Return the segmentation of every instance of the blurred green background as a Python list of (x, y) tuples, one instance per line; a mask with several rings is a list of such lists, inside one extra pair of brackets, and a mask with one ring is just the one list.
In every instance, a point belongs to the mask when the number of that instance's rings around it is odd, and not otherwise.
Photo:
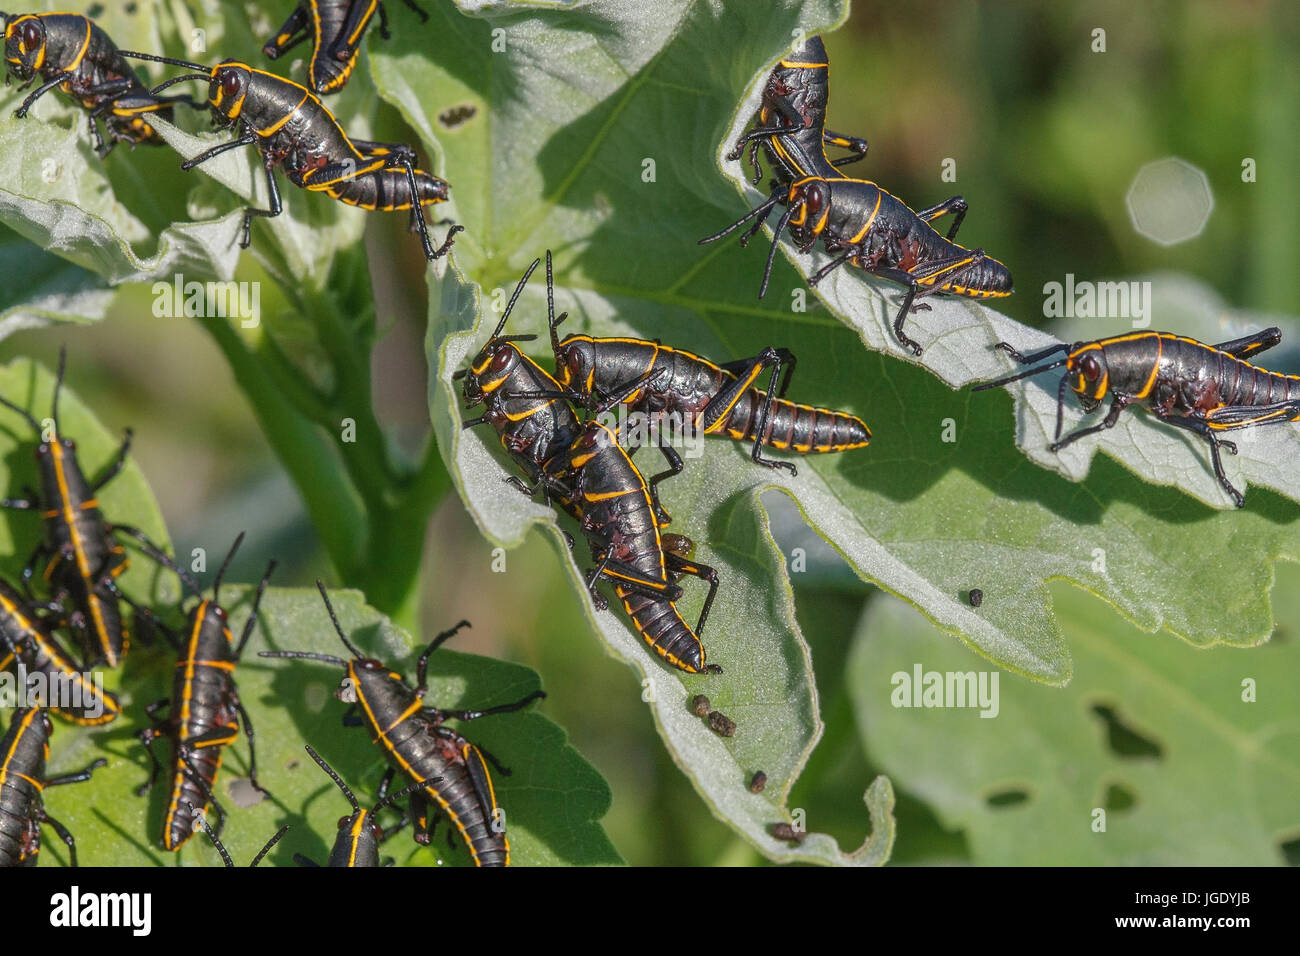
[[(870, 140), (869, 159), (851, 170), (880, 182), (917, 209), (961, 192), (971, 204), (960, 241), (984, 248), (1012, 267), (1018, 292), (1000, 308), (1023, 323), (1042, 326), (1043, 283), (1075, 277), (1106, 281), (1167, 268), (1209, 283), (1231, 307), (1292, 314), (1300, 246), (1300, 160), (1295, 149), (1300, 83), (1300, 6), (1288, 2), (1202, 2), (966, 3), (857, 4), (845, 27), (826, 38), (832, 65), (830, 125)], [(423, 625), (427, 634), (465, 616), (475, 624), (458, 643), (462, 649), (507, 658), (537, 668), (550, 695), (542, 706), (611, 784), (615, 802), (604, 824), (624, 859), (633, 864), (746, 864), (762, 859), (714, 818), (663, 750), (632, 671), (604, 655), (550, 547), (539, 534), (507, 557), (507, 574), (493, 573), (491, 550), (453, 496), (436, 509), (425, 547)], [(295, 490), (276, 462), (212, 340), (189, 320), (153, 318), (146, 288), (121, 294), (110, 320), (91, 328), (18, 332), (0, 344), (0, 360), (27, 353), (52, 363), (60, 343), (69, 345), (72, 382), (110, 428), (136, 427), (135, 455), (152, 482), (179, 552), (244, 527), (255, 533), (231, 577), (254, 581), (269, 553), (283, 561), (277, 584), (301, 585), (331, 574)], [(807, 809), (810, 828), (834, 834), (847, 849), (861, 843), (867, 820), (861, 794), (881, 767), (860, 741), (843, 672), (865, 605), (882, 598), (806, 537), (796, 519), (776, 522), (781, 541), (815, 549), (808, 572), (794, 579), (799, 617), (813, 652), (826, 732), (789, 803)], [(371, 216), (366, 231), (384, 339), (375, 352), (376, 411), (399, 444), (416, 447), (428, 434), (423, 357), (423, 264), (399, 217)], [(1124, 199), (1139, 166), (1166, 156), (1179, 156), (1206, 173), (1215, 198), (1214, 212), (1201, 236), (1168, 248), (1135, 232)], [(895, 778), (899, 792), (896, 864), (971, 861), (970, 841)], [(1068, 641), (1074, 629), (1118, 620), (1098, 602), (1088, 600), (1084, 615), (1063, 621)], [(1181, 649), (1209, 671), (1221, 666), (1225, 652)], [(1270, 363), (1286, 371), (1300, 371), (1294, 349)], [(1256, 159), (1257, 182), (1242, 182), (1242, 161)], [(957, 183), (941, 181), (942, 163), (956, 160)], [(1106, 53), (1092, 52), (1096, 28), (1105, 29)], [(1297, 575), (1287, 568), (1282, 586), (1296, 587)], [(988, 666), (966, 653), (972, 670)], [(712, 142), (681, 146), (711, 151)], [(1293, 344), (1300, 329), (1284, 328)]]

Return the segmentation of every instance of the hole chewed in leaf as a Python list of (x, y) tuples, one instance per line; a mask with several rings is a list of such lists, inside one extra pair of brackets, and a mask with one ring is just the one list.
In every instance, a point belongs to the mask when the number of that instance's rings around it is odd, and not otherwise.
[(1092, 712), (1103, 721), (1106, 727), (1108, 746), (1113, 753), (1124, 759), (1139, 759), (1144, 758), (1163, 759), (1163, 750), (1157, 742), (1143, 735), (1119, 718), (1114, 708), (1103, 704), (1093, 704)]
[(1133, 808), (1137, 803), (1137, 795), (1132, 789), (1122, 784), (1112, 783), (1107, 787), (1102, 804), (1108, 813), (1123, 813)]
[(1032, 797), (1027, 789), (1019, 787), (1012, 787), (996, 791), (986, 796), (986, 802), (992, 809), (1004, 809), (1017, 807), (1028, 803)]

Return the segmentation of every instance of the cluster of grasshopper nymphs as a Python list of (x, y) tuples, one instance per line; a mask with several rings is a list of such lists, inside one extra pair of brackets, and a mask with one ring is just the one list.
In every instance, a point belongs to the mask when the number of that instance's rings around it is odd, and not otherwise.
[[(236, 536), (207, 594), (164, 547), (102, 508), (98, 495), (129, 460), (130, 431), (107, 467), (94, 477), (82, 471), (75, 442), (59, 429), (59, 395), (67, 369), (61, 353), (47, 420), (15, 399), (0, 397), (4, 410), (35, 444), (37, 483), (11, 489), (0, 505), (39, 517), (42, 529), (19, 576), (0, 580), (0, 667), (45, 690), (15, 708), (0, 744), (0, 865), (33, 864), (44, 827), (54, 831), (77, 864), (75, 836), (43, 805), (45, 789), (88, 780), (106, 759), (60, 777), (45, 773), (57, 721), (95, 728), (132, 719), (149, 770), (140, 797), (158, 783), (166, 792), (153, 842), (173, 852), (205, 829), (228, 866), (234, 864), (219, 837), (228, 815), (218, 785), (223, 751), (246, 738), (248, 783), (261, 794), (253, 729), (235, 678), (276, 564), (270, 561), (236, 630), (221, 599), (222, 580), (244, 536)], [(756, 341), (745, 357), (711, 359), (653, 338), (560, 335), (551, 252), (546, 252), (548, 359), (531, 358), (523, 346), (541, 334), (505, 330), (540, 257), (527, 268), (490, 336), (454, 376), (468, 409), (463, 427), (489, 426), (512, 469), (511, 486), (552, 506), (577, 529), (591, 556), (585, 579), (592, 606), (603, 613), (612, 592), (622, 615), (664, 665), (701, 679), (723, 674), (707, 657), (703, 634), (716, 599), (731, 601), (723, 573), (695, 558), (696, 542), (676, 529), (660, 495), (665, 483), (691, 466), (674, 437), (695, 435), (733, 441), (776, 480), (793, 481), (804, 458), (865, 450), (873, 434), (853, 411), (802, 403), (787, 395), (798, 360), (784, 344)], [(92, 18), (72, 13), (2, 13), (6, 80), (25, 94), (14, 114), (22, 119), (45, 94), (56, 91), (83, 109), (91, 144), (104, 162), (117, 145), (165, 146), (173, 123), (188, 112), (207, 116), (230, 137), (184, 160), (189, 171), (235, 149), (254, 148), (266, 176), (267, 205), (244, 208), (233, 243), (250, 246), (254, 220), (283, 214), (280, 180), (363, 210), (405, 212), (428, 262), (447, 256), (462, 225), (426, 221), (425, 208), (450, 201), (450, 184), (424, 170), (412, 145), (354, 139), (322, 101), (348, 84), (371, 20), (388, 37), (385, 7), (367, 0), (300, 0), (260, 53), (272, 63), (303, 42), (309, 45), (304, 84), (278, 75), (260, 61), (199, 62), (120, 48)], [(744, 226), (744, 246), (777, 214), (757, 295), (765, 297), (783, 237), (807, 263), (819, 248), (830, 260), (807, 276), (809, 287), (858, 272), (891, 281), (903, 289), (887, 347), (915, 360), (933, 329), (914, 319), (935, 295), (988, 301), (1013, 294), (1011, 270), (987, 252), (955, 242), (969, 207), (961, 195), (915, 211), (877, 183), (842, 172), (867, 158), (868, 140), (829, 129), (830, 67), (821, 37), (804, 38), (768, 74), (756, 119), (726, 156), (769, 184), (767, 198), (700, 244), (714, 243)], [(304, 650), (260, 651), (260, 657), (293, 660), (277, 666), (334, 670), (345, 722), (365, 727), (390, 768), (368, 803), (309, 745), (305, 750), (349, 802), (327, 864), (378, 867), (383, 842), (409, 825), (417, 844), (430, 844), (438, 819), (476, 866), (506, 866), (512, 855), (493, 779), (510, 769), (446, 723), (520, 711), (544, 694), (474, 710), (442, 710), (425, 700), (429, 655), (469, 622), (437, 635), (418, 659), (412, 683), (354, 645), (321, 583), (322, 618), (339, 638), (340, 655)], [(1009, 342), (987, 343), (1017, 370), (974, 387), (983, 391), (1061, 368), (1052, 452), (1112, 427), (1131, 404), (1207, 442), (1214, 476), (1234, 505), (1245, 501), (1223, 469), (1222, 453), (1238, 453), (1225, 432), (1300, 420), (1300, 377), (1266, 371), (1250, 362), (1282, 338), (1275, 327), (1211, 346), (1170, 332), (1143, 332), (1022, 352)], [(137, 654), (171, 651), (176, 664), (170, 696), (140, 709), (104, 688), (98, 669), (119, 668), (134, 643)], [(140, 556), (177, 576), (184, 622), (124, 589), (125, 574)], [(744, 729), (699, 693), (686, 705), (717, 735), (728, 739)], [(1065, 434), (1064, 409), (1070, 391), (1087, 414), (1110, 402), (1101, 421)], [(141, 61), (184, 70), (150, 87), (136, 70)], [(704, 589), (698, 616), (679, 611), (690, 578)], [(284, 826), (253, 859), (255, 866), (287, 835)], [(972, 615), (984, 605), (984, 591), (964, 591)], [(429, 18), (416, 0), (404, 0), (405, 17)], [(445, 122), (465, 123), (476, 109), (457, 107)], [(647, 417), (657, 422), (647, 438), (629, 435)], [(757, 795), (766, 785), (766, 773), (754, 770), (749, 787)], [(652, 455), (662, 456), (663, 470), (641, 470)], [(636, 463), (632, 454), (642, 443), (656, 446)], [(429, 229), (449, 225), (439, 244)]]

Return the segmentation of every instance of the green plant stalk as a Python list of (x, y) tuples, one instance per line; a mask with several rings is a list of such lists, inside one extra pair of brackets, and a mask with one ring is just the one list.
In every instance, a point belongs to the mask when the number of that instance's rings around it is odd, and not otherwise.
[[(433, 440), (417, 468), (397, 468), (389, 455), (387, 443), (371, 406), (372, 382), (370, 363), (372, 322), (360, 316), (348, 322), (333, 295), (306, 292), (298, 307), (311, 317), (333, 367), (335, 380), (331, 401), (334, 417), (321, 425), (334, 431), (337, 446), (348, 474), (364, 502), (369, 521), (364, 555), (345, 576), (345, 583), (362, 589), (372, 604), (405, 625), (413, 626), (418, 620), (417, 580), (429, 514), (451, 484)], [(341, 421), (345, 417), (352, 420), (355, 430), (352, 441), (342, 441)], [(368, 305), (372, 300), (368, 294), (363, 299)]]
[[(357, 321), (349, 325), (331, 295), (284, 289), (292, 307), (311, 318), (334, 369), (334, 388), (325, 396), (299, 372), (268, 336), (251, 350), (227, 321), (204, 319), (254, 408), (264, 432), (303, 496), (307, 509), (343, 585), (363, 590), (371, 604), (404, 626), (414, 628), (419, 620), (418, 577), (429, 514), (450, 487), (450, 479), (432, 440), (418, 468), (398, 469), (391, 461), (384, 436), (371, 406), (370, 342), (369, 323)], [(341, 479), (336, 469), (319, 467), (338, 454), (348, 477)], [(351, 419), (352, 433), (344, 441), (344, 419)]]
[(1261, 310), (1285, 311), (1293, 305), (1294, 261), (1300, 246), (1300, 230), (1293, 217), (1277, 215), (1278, 209), (1293, 209), (1300, 194), (1295, 185), (1293, 139), (1289, 133), (1294, 107), (1294, 93), (1300, 86), (1300, 68), (1295, 63), (1282, 31), (1271, 33), (1261, 46), (1259, 92), (1255, 103), (1257, 143), (1255, 155), (1285, 157), (1286, 167), (1258, 174), (1269, 178), (1268, 187), (1249, 186), (1254, 197), (1254, 253), (1251, 257), (1251, 285), (1257, 297), (1255, 304)]
[(300, 491), (324, 547), (337, 563), (341, 556), (360, 553), (366, 537), (366, 518), (363, 505), (354, 491), (334, 469), (320, 466), (334, 457), (329, 444), (314, 425), (299, 412), (268, 369), (269, 363), (253, 352), (226, 318), (204, 317), (199, 320), (220, 349), (251, 406), (267, 439)]
[[(370, 510), (382, 506), (410, 477), (394, 468), (388, 453), (386, 440), (372, 409), (372, 383), (370, 370), (371, 338), (369, 334), (355, 334), (347, 325), (335, 299), (331, 295), (286, 290), (290, 300), (302, 315), (309, 317), (317, 331), (320, 343), (331, 363), (335, 385), (328, 399), (327, 418), (317, 418), (317, 424), (337, 434), (336, 445), (351, 479)], [(352, 423), (352, 440), (342, 441), (344, 418)], [(373, 323), (358, 323), (357, 328), (369, 329)]]
[(418, 634), (420, 616), (418, 578), (430, 514), (451, 488), (451, 477), (443, 464), (435, 441), (431, 435), (421, 466), (403, 482), (403, 487), (388, 501), (377, 503), (370, 511), (371, 522), (364, 563), (355, 572), (355, 586), (363, 590), (372, 606), (386, 607), (391, 618), (408, 630)]

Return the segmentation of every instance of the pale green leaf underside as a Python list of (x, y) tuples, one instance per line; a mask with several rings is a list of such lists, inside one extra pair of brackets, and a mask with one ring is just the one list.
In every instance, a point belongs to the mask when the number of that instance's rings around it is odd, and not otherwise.
[[(911, 793), (933, 806), (945, 828), (963, 830), (977, 865), (1046, 865), (1066, 860), (1087, 865), (1276, 865), (1284, 862), (1279, 844), (1295, 837), (1300, 821), (1294, 796), (1300, 786), (1300, 727), (1295, 720), (1292, 689), (1300, 675), (1300, 648), (1289, 635), (1248, 653), (1228, 648), (1205, 651), (1139, 632), (1075, 588), (1053, 588), (1059, 613), (1068, 618), (1076, 675), (1067, 690), (1048, 689), (1001, 672), (996, 717), (980, 718), (978, 709), (897, 707), (890, 702), (917, 665), (927, 672), (989, 671), (987, 665), (953, 646), (910, 609), (895, 600), (874, 601), (862, 619), (850, 658), (849, 676), (865, 753)], [(1280, 571), (1279, 614), (1292, 621), (1300, 614), (1300, 570), (1290, 564)], [(1144, 748), (1114, 747), (1106, 712), (1125, 729), (1146, 739)], [(1096, 811), (1107, 807), (1104, 832), (1095, 831)], [(1246, 679), (1253, 683), (1255, 701), (1243, 701)]]
[(87, 323), (102, 318), (113, 300), (113, 293), (100, 278), (86, 270), (46, 252), (7, 229), (0, 229), (0, 258), (9, 274), (23, 280), (0, 284), (0, 340), (21, 329), (59, 322)]
[[(154, 254), (137, 254), (135, 246), (149, 241), (147, 228), (115, 198), (107, 182), (103, 165), (90, 147), (82, 116), (66, 129), (36, 120), (36, 111), (25, 120), (15, 120), (10, 110), (0, 114), (0, 197), (0, 219), (31, 242), (105, 278), (110, 283), (168, 278), (178, 272), (225, 278), (232, 274), (240, 251), (230, 240), (233, 228), (226, 220), (174, 223), (158, 237)], [(123, 157), (109, 156), (107, 162), (127, 160), (125, 147), (119, 147)]]
[[(222, 154), (188, 174), (179, 172), (179, 162), (231, 137), (231, 132), (191, 134), (184, 129), (207, 129), (210, 113), (177, 106), (175, 126), (158, 117), (155, 126), (180, 159), (164, 147), (119, 145), (104, 160), (94, 156), (84, 111), (56, 91), (44, 95), (24, 121), (14, 118), (8, 104), (20, 101), (14, 92), (4, 98), (0, 127), (0, 219), (37, 245), (97, 273), (110, 283), (170, 278), (179, 273), (197, 279), (230, 278), (238, 262), (242, 199), (263, 210), (269, 206), (265, 178), (253, 147)], [(324, 286), (336, 253), (359, 244), (369, 213), (349, 208), (323, 194), (307, 195), (278, 174), (285, 207), (281, 217), (253, 221), (254, 249), (278, 276)], [(196, 46), (199, 29), (206, 49), (260, 63), (260, 36), (279, 26), (249, 20), (223, 6), (197, 18), (181, 4), (164, 4), (151, 15), (110, 11), (97, 20), (123, 49), (176, 52), (214, 64), (218, 58)], [(365, 84), (352, 83), (328, 105), (354, 137), (367, 138), (376, 96)], [(177, 75), (178, 67), (142, 65), (138, 68), (153, 79)], [(167, 91), (204, 98), (206, 84), (195, 81)], [(178, 52), (162, 40), (180, 36), (188, 48)], [(73, 3), (62, 7), (79, 13), (103, 4)], [(255, 241), (264, 229), (274, 238), (273, 246)], [(226, 188), (212, 189), (209, 176)], [(228, 27), (234, 42), (222, 42)]]
[[(639, 161), (604, 151), (643, 120), (646, 107), (679, 108), (688, 87), (675, 78), (701, 57), (707, 44), (694, 21), (717, 14), (720, 28), (752, 42), (756, 34), (789, 36), (796, 13), (737, 9), (707, 12), (699, 4), (655, 4), (577, 4), (565, 11), (534, 4), (505, 4), (483, 9), (487, 22), (437, 12), (431, 29), (456, 49), (463, 67), (450, 72), (419, 57), (399, 41), (371, 48), (377, 83), (417, 130), (437, 136), (468, 233), (456, 246), (456, 264), (492, 284), (513, 285), (527, 260), (550, 246), (561, 252), (560, 308), (571, 310), (576, 327), (628, 318), (629, 306), (648, 316), (655, 311), (636, 293), (625, 303), (576, 283), (565, 246), (598, 247), (601, 224), (623, 230), (628, 224), (603, 207), (623, 203), (631, 183), (640, 183)], [(867, 793), (872, 839), (856, 852), (844, 854), (830, 837), (814, 834), (795, 849), (770, 837), (771, 825), (790, 820), (784, 800), (821, 732), (808, 650), (794, 620), (791, 592), (757, 498), (763, 487), (745, 467), (689, 470), (672, 484), (673, 529), (695, 538), (698, 559), (716, 567), (725, 580), (704, 636), (710, 660), (727, 669), (722, 677), (691, 677), (665, 668), (619, 615), (588, 611), (608, 649), (640, 670), (657, 724), (673, 756), (719, 816), (772, 859), (867, 864), (884, 862), (892, 842), (892, 793), (883, 779)], [(501, 544), (516, 544), (531, 523), (551, 521), (546, 510), (505, 485), (501, 458), (481, 434), (459, 435), (460, 402), (449, 375), (464, 365), (496, 318), (478, 314), (492, 299), (451, 273), (432, 283), (428, 348), (440, 373), (430, 386), (434, 425), (459, 489), (484, 533)], [(686, 709), (692, 695), (703, 692), (740, 727), (734, 738), (720, 739)], [(520, 305), (515, 331), (536, 331), (544, 313), (544, 284), (537, 281)], [(449, 105), (478, 103), (480, 116), (454, 131), (441, 131), (436, 115)], [(685, 115), (703, 118), (736, 93), (705, 89)], [(668, 199), (671, 157), (658, 153), (659, 183), (646, 195)], [(682, 613), (694, 621), (704, 592), (688, 583)], [(809, 4), (802, 17), (825, 23), (843, 14), (836, 8)], [(502, 28), (512, 57), (491, 53), (491, 29)], [(770, 780), (763, 795), (749, 794), (746, 783), (761, 768)], [(548, 161), (557, 139), (573, 146), (572, 152)], [(569, 124), (593, 127), (588, 139), (564, 131)], [(574, 203), (573, 193), (594, 189), (602, 198)], [(580, 596), (581, 567), (568, 558)], [(602, 102), (615, 104), (607, 117)], [(710, 449), (729, 458), (728, 448)]]
[[(954, 389), (994, 379), (1024, 368), (993, 347), (1004, 341), (1026, 353), (1063, 340), (1018, 322), (969, 298), (934, 296), (924, 300), (931, 310), (909, 315), (905, 331), (926, 349), (919, 358), (898, 344), (891, 327), (902, 297), (902, 287), (848, 266), (836, 269), (815, 288), (818, 296), (836, 316), (857, 331), (865, 346), (925, 367)], [(1172, 486), (1213, 507), (1232, 508), (1234, 503), (1213, 475), (1205, 442), (1189, 433), (1163, 425), (1141, 411), (1128, 411), (1114, 429), (1051, 452), (1061, 371), (1051, 371), (1036, 379), (1009, 386), (1016, 396), (1017, 444), (1033, 462), (1077, 482), (1083, 480), (1098, 452), (1115, 460), (1148, 483)], [(1249, 484), (1263, 485), (1300, 502), (1300, 471), (1292, 466), (1300, 451), (1300, 425), (1238, 431), (1248, 445), (1224, 464), (1229, 476), (1243, 494)], [(1153, 290), (1154, 319), (1149, 328), (1194, 335), (1182, 320), (1198, 315), (1224, 314), (1216, 293), (1203, 285), (1195, 290), (1184, 284), (1177, 290), (1161, 284)], [(717, 151), (717, 162), (754, 207), (767, 198), (750, 183), (748, 167), (724, 157), (753, 121), (767, 73), (758, 75)], [(1086, 341), (1134, 330), (1133, 324), (1090, 319), (1076, 324), (1066, 342)], [(833, 260), (819, 248), (811, 254), (801, 254), (787, 236), (780, 245), (786, 257), (804, 277), (812, 274)], [(1203, 339), (1209, 343), (1237, 337), (1278, 319), (1239, 313), (1236, 333)], [(1083, 413), (1071, 394), (1067, 399), (1066, 432), (1079, 425)], [(768, 298), (787, 303), (791, 290), (776, 272)], [(844, 87), (853, 73), (852, 65), (835, 69), (831, 97)], [(766, 250), (766, 243), (753, 243), (750, 258), (756, 287), (762, 266), (756, 246)], [(995, 211), (973, 209), (964, 228), (970, 235), (981, 215), (996, 215)], [(1017, 293), (1037, 309), (1044, 293), (1024, 288)], [(916, 197), (914, 208), (946, 197)], [(1285, 333), (1300, 330), (1294, 320), (1283, 327)], [(1089, 417), (1089, 425), (1104, 417), (1104, 409)]]
[[(559, 306), (574, 313), (565, 330), (655, 337), (721, 360), (753, 354), (766, 344), (797, 346), (801, 365), (791, 393), (797, 399), (847, 408), (864, 416), (875, 431), (872, 448), (801, 463), (801, 475), (787, 485), (818, 528), (862, 575), (907, 598), (942, 626), (1010, 668), (1058, 683), (1069, 675), (1068, 655), (1049, 605), (1045, 581), (1067, 577), (1096, 592), (1145, 629), (1165, 627), (1195, 643), (1256, 643), (1272, 628), (1268, 604), (1252, 597), (1270, 585), (1272, 559), (1296, 553), (1293, 506), (1256, 495), (1246, 513), (1210, 513), (1182, 495), (1134, 480), (1102, 458), (1089, 482), (1073, 485), (1026, 465), (1004, 429), (1003, 398), (952, 391), (909, 367), (859, 351), (857, 334), (819, 310), (788, 312), (779, 295), (752, 306), (758, 258), (736, 247), (702, 251), (690, 240), (715, 228), (735, 203), (716, 170), (716, 153), (665, 146), (682, 142), (681, 128), (697, 129), (696, 140), (724, 142), (723, 118), (735, 115), (736, 85), (750, 83), (754, 65), (698, 56), (698, 48), (747, 34), (731, 21), (681, 31), (648, 70), (608, 89), (590, 85), (569, 94), (554, 59), (530, 53), (526, 61), (546, 64), (546, 70), (496, 70), (480, 80), (424, 66), (395, 43), (374, 56), (382, 89), (392, 89), (416, 128), (437, 129), (436, 109), (446, 102), (486, 102), (495, 90), (503, 98), (491, 124), (474, 121), (439, 137), (449, 168), (467, 171), (452, 180), (473, 239), (486, 244), (500, 231), (502, 252), (482, 261), (472, 241), (458, 247), (457, 262), (471, 274), (483, 268), (497, 306), (532, 256), (556, 247)], [(435, 346), (446, 334), (472, 327), (474, 306), (463, 289), (443, 286), (432, 312)], [(506, 67), (506, 59), (483, 51), (491, 37), (470, 21), (452, 17), (445, 26), (468, 60)], [(705, 461), (753, 486), (788, 481), (745, 465), (742, 451), (712, 444)], [(493, 495), (500, 520), (517, 522), (542, 510), (494, 491), (466, 490), (466, 495)], [(537, 142), (539, 116), (557, 124), (539, 150), (539, 169), (516, 161), (515, 141)], [(542, 332), (540, 298), (529, 291), (511, 330)], [(1201, 558), (1204, 541), (1243, 541), (1227, 568)], [(447, 347), (442, 378), (480, 342), (483, 332)], [(996, 587), (1001, 600), (974, 612), (964, 600), (970, 586)], [(531, 19), (505, 20), (506, 36), (548, 35)], [(408, 101), (402, 92), (418, 81), (443, 95)], [(689, 67), (702, 79), (689, 96), (676, 82)], [(642, 182), (642, 156), (657, 158), (657, 182)], [(801, 281), (778, 260), (777, 279), (792, 289)], [(487, 451), (462, 442), (457, 453), (486, 461)], [(723, 500), (724, 487), (713, 475), (711, 506)], [(779, 55), (784, 35), (753, 61)], [(434, 417), (445, 447), (452, 422)], [(451, 401), (452, 392), (434, 391), (434, 404)], [(959, 299), (936, 306), (977, 309)], [(957, 441), (942, 440), (951, 419)]]
[[(892, 792), (883, 777), (867, 794), (872, 824), (870, 841), (851, 855), (841, 852), (831, 837), (813, 833), (797, 850), (771, 838), (770, 826), (789, 820), (783, 802), (822, 731), (808, 651), (795, 621), (790, 588), (758, 498), (761, 491), (743, 470), (711, 475), (694, 468), (673, 482), (674, 530), (690, 535), (697, 543), (696, 557), (717, 569), (725, 582), (713, 607), (704, 639), (710, 661), (724, 666), (724, 676), (689, 676), (663, 665), (615, 611), (595, 612), (580, 585), (584, 570), (565, 549), (558, 534), (549, 534), (558, 557), (569, 565), (577, 594), (608, 650), (640, 671), (644, 695), (674, 758), (720, 816), (772, 859), (877, 865), (887, 859), (893, 836)], [(530, 524), (554, 524), (549, 512), (506, 485), (500, 456), (484, 442), (482, 433), (458, 434), (455, 407), (449, 407), (442, 385), (434, 382), (435, 419), (445, 448), (453, 448), (454, 478), (476, 521), (489, 538), (505, 547), (519, 544)], [(441, 294), (441, 307), (430, 310), (444, 321), (473, 321), (475, 302), (472, 288), (450, 277), (434, 284), (434, 296)], [(737, 736), (724, 741), (687, 710), (690, 699), (699, 692), (708, 695), (714, 707), (738, 722)], [(472, 355), (474, 338), (462, 334), (446, 338), (442, 368), (463, 368)], [(704, 591), (688, 582), (683, 612), (691, 622), (697, 617)], [(745, 788), (756, 769), (768, 774), (769, 787), (759, 796)], [(445, 325), (431, 320), (429, 347), (444, 339)], [(540, 296), (530, 296), (521, 307), (536, 315)], [(586, 555), (585, 544), (577, 543), (574, 554)]]
[[(818, 309), (790, 312), (788, 291), (802, 282), (779, 260), (769, 300), (754, 302), (762, 255), (730, 245), (702, 250), (693, 241), (738, 215), (734, 192), (719, 175), (716, 161), (753, 106), (735, 106), (785, 47), (793, 23), (749, 21), (745, 13), (690, 4), (657, 7), (653, 16), (614, 5), (578, 6), (558, 28), (554, 9), (504, 4), (485, 12), (488, 22), (448, 15), (435, 28), (459, 52), (453, 68), (432, 65), (399, 38), (372, 53), (379, 88), (444, 157), (467, 233), (454, 254), (457, 266), (478, 282), (498, 309), (528, 262), (547, 248), (556, 249), (557, 307), (572, 313), (564, 331), (650, 336), (722, 361), (753, 354), (767, 344), (794, 346), (801, 360), (791, 397), (861, 413), (875, 431), (871, 449), (802, 461), (796, 480), (754, 469), (740, 448), (710, 441), (703, 459), (664, 487), (666, 505), (724, 578), (723, 592), (704, 639), (714, 661), (734, 663), (726, 641), (744, 633), (747, 654), (760, 658), (753, 635), (803, 644), (777, 604), (747, 600), (746, 584), (770, 594), (788, 586), (771, 560), (744, 568), (727, 534), (755, 536), (753, 494), (772, 486), (787, 488), (806, 515), (860, 575), (914, 603), (936, 622), (1003, 666), (1048, 682), (1066, 682), (1072, 665), (1045, 584), (1066, 577), (1102, 596), (1144, 629), (1166, 628), (1194, 643), (1257, 644), (1273, 628), (1266, 593), (1275, 557), (1296, 555), (1294, 506), (1266, 496), (1245, 513), (1211, 512), (1178, 493), (1141, 482), (1102, 459), (1087, 482), (1075, 485), (1028, 466), (1012, 444), (998, 396), (954, 392), (923, 371), (860, 350), (860, 332)], [(545, 510), (499, 484), (503, 456), (482, 435), (458, 439), (459, 398), (449, 379), (487, 335), (473, 287), (451, 277), (433, 286), (428, 343), (440, 370), (431, 395), (434, 424), (463, 496), (483, 530), (503, 544), (518, 541), (527, 522), (548, 520)], [(988, 346), (1021, 328), (965, 300), (939, 301), (922, 322), (960, 313)], [(937, 344), (932, 355), (969, 363), (955, 380), (991, 377), (1002, 367), (965, 343)], [(508, 331), (544, 333), (540, 282), (535, 279)], [(453, 131), (440, 128), (438, 112), (465, 101), (479, 106), (479, 116)], [(1228, 567), (1204, 560), (1204, 541), (1241, 541)], [(838, 280), (874, 302), (875, 316), (885, 308), (862, 276)], [(976, 612), (965, 600), (974, 585), (998, 597)], [(491, 53), (492, 29), (503, 30), (512, 57)], [(806, 11), (806, 25), (830, 23), (835, 13)], [(798, 727), (816, 727), (802, 714), (790, 716)], [(942, 440), (950, 418), (958, 440)]]

